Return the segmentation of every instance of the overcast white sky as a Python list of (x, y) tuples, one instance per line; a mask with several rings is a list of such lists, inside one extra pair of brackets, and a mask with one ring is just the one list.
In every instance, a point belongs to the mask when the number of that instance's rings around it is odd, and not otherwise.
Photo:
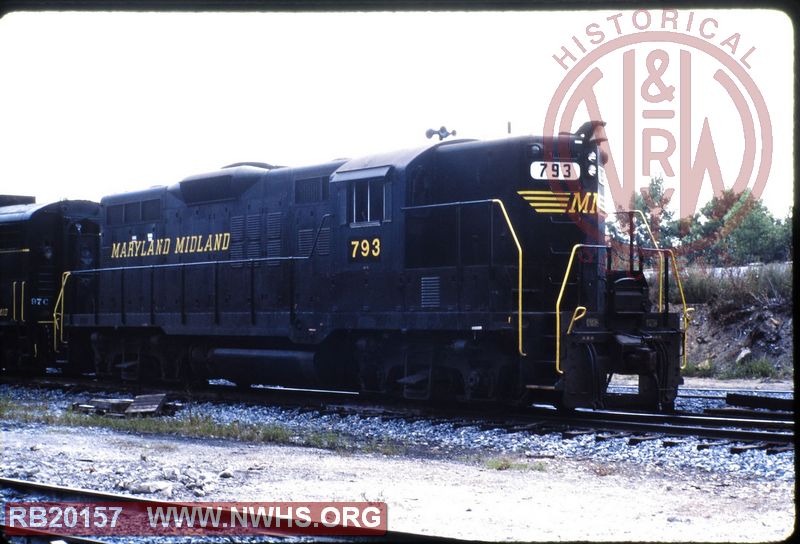
[[(425, 130), (445, 125), (467, 138), (505, 137), (509, 120), (514, 134), (541, 133), (548, 104), (566, 72), (551, 57), (567, 44), (577, 53), (570, 36), (579, 35), (588, 47), (584, 28), (595, 21), (611, 36), (615, 26), (605, 18), (618, 12), (606, 10), (589, 12), (447, 13), (178, 13), (12, 13), (0, 19), (0, 193), (36, 195), (40, 202), (66, 198), (98, 199), (103, 195), (175, 182), (187, 176), (246, 160), (294, 166), (426, 144)], [(712, 16), (718, 23), (715, 45), (733, 32), (742, 35), (737, 58), (753, 46), (748, 73), (757, 82), (770, 111), (775, 147), (770, 180), (762, 197), (775, 214), (784, 216), (793, 199), (793, 27), (781, 12), (750, 10), (697, 10), (693, 21)], [(693, 91), (693, 112), (707, 110), (726, 180), (741, 161), (741, 122), (731, 119), (730, 101), (710, 87), (708, 93)], [(619, 137), (619, 87), (606, 85), (599, 96), (612, 143)], [(629, 12), (622, 12), (623, 32), (633, 33)], [(689, 10), (679, 10), (680, 25), (689, 24)], [(696, 77), (695, 89), (702, 91), (703, 80)], [(647, 49), (638, 50), (643, 64)], [(606, 74), (615, 73), (607, 63)]]

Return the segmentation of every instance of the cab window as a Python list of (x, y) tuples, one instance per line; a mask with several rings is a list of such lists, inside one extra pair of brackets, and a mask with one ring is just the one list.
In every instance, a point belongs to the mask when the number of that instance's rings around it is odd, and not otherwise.
[(377, 223), (383, 221), (385, 216), (385, 184), (383, 180), (360, 180), (351, 182), (348, 186), (347, 200), (348, 212), (348, 220), (351, 224), (368, 223)]

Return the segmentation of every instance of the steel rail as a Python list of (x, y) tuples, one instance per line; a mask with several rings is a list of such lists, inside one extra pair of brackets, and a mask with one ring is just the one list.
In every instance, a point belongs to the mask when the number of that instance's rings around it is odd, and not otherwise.
[(753, 442), (761, 442), (781, 444), (794, 444), (794, 433), (786, 433), (711, 427), (682, 425), (670, 425), (613, 420), (599, 420), (591, 420), (591, 429), (614, 430), (628, 430), (679, 436), (694, 436), (700, 438), (707, 438), (726, 439), (734, 441)]
[(624, 421), (630, 421), (646, 423), (657, 423), (665, 425), (689, 425), (705, 427), (723, 426), (752, 429), (781, 429), (794, 432), (794, 421), (788, 419), (782, 420), (743, 418), (720, 415), (699, 415), (687, 413), (663, 414), (603, 410), (591, 412), (584, 410), (575, 411), (590, 419), (610, 419)]

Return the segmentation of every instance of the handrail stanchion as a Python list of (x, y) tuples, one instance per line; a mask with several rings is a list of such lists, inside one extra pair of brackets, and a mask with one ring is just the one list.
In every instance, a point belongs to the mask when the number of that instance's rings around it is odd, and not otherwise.
[(504, 205), (500, 199), (491, 199), (491, 201), (499, 206), (502, 212), (516, 246), (518, 254), (518, 352), (523, 357), (527, 356), (523, 349), (523, 334), (522, 330), (523, 308), (523, 251), (515, 230)]
[[(556, 347), (555, 360), (557, 373), (564, 374), (560, 367), (560, 338), (561, 334), (560, 321), (560, 306), (572, 266), (577, 249), (584, 247), (598, 249), (600, 248), (607, 249), (606, 245), (586, 244), (576, 244), (572, 249), (568, 263), (556, 303), (555, 313), (556, 321)], [(573, 321), (576, 319), (573, 313)]]
[(522, 321), (523, 317), (523, 250), (516, 232), (502, 200), (496, 199), (491, 199), (457, 202), (451, 202), (416, 206), (402, 207), (403, 211), (410, 210), (429, 209), (446, 207), (451, 206), (458, 206), (487, 203), (496, 204), (500, 209), (502, 213), (516, 247), (518, 255), (518, 295), (517, 300), (518, 312), (518, 353), (523, 357), (527, 356), (523, 349), (523, 325)]
[(687, 338), (687, 332), (690, 320), (689, 315), (695, 308), (687, 308), (686, 303), (685, 296), (674, 251), (673, 249), (667, 248), (656, 249), (650, 248), (641, 248), (646, 251), (656, 252), (660, 254), (665, 253), (672, 257), (667, 259), (668, 263), (671, 261), (673, 271), (681, 298), (683, 319), (683, 361), (680, 368), (685, 369), (688, 363)]
[[(660, 249), (660, 247), (652, 232), (643, 211), (636, 209), (638, 210), (628, 211), (612, 212), (615, 216), (626, 212), (629, 216), (629, 220), (631, 223), (631, 233), (635, 232), (632, 226), (633, 222), (633, 215), (636, 214), (641, 217), (643, 223), (653, 244), (655, 249)], [(663, 255), (659, 252), (659, 294), (658, 303), (659, 313), (663, 308), (663, 277), (662, 277), (664, 268)], [(631, 235), (631, 244), (633, 241), (633, 235)], [(631, 257), (631, 268), (632, 266), (632, 255)]]
[(54, 306), (53, 315), (53, 352), (58, 353), (58, 347), (59, 341), (63, 344), (63, 323), (64, 315), (65, 293), (67, 282), (72, 273), (66, 270), (62, 275), (62, 279), (60, 291)]
[(576, 322), (584, 317), (588, 309), (584, 306), (577, 306), (575, 309), (571, 320), (566, 333), (567, 335), (571, 334), (573, 327)]

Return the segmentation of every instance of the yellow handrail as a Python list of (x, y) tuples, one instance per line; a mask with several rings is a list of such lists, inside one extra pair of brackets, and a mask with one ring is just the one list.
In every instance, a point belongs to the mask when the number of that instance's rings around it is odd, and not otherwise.
[(59, 339), (63, 344), (63, 322), (64, 314), (65, 292), (66, 284), (72, 272), (66, 271), (62, 275), (62, 282), (60, 291), (54, 306), (53, 315), (53, 346), (54, 352), (58, 353), (58, 345)]
[[(658, 251), (666, 251), (672, 258), (672, 270), (675, 274), (675, 282), (678, 286), (678, 291), (681, 295), (681, 304), (683, 307), (683, 363), (681, 366), (681, 371), (685, 368), (688, 361), (689, 354), (686, 348), (687, 333), (689, 329), (689, 313), (694, 312), (694, 308), (686, 308), (686, 298), (683, 293), (683, 284), (681, 281), (681, 276), (678, 270), (678, 261), (675, 257), (675, 252), (671, 249), (662, 249)], [(666, 304), (670, 304), (668, 300)]]
[[(633, 210), (634, 213), (639, 215), (655, 248), (641, 248), (646, 250), (658, 252), (659, 258), (659, 312), (663, 311), (663, 253), (669, 253), (672, 258), (672, 266), (681, 297), (683, 309), (683, 362), (680, 368), (685, 369), (688, 361), (687, 342), (687, 332), (690, 320), (688, 315), (695, 309), (686, 307), (685, 297), (675, 255), (673, 250), (660, 248), (651, 230), (644, 213), (640, 210)], [(559, 374), (563, 374), (560, 365), (560, 338), (561, 334), (560, 321), (560, 305), (577, 249), (581, 247), (603, 248), (607, 247), (602, 245), (576, 244), (572, 249), (565, 274), (556, 303), (556, 370)], [(584, 307), (578, 306), (575, 310), (566, 334), (571, 332), (574, 322), (583, 317), (586, 311)], [(582, 307), (584, 311), (579, 317), (575, 317)], [(631, 212), (613, 212), (618, 214)]]
[[(641, 210), (630, 210), (628, 211), (623, 211), (613, 212), (614, 215), (626, 214), (631, 213), (635, 213), (641, 216), (642, 221), (655, 248), (659, 251), (660, 247), (651, 230), (648, 222), (644, 214)], [(659, 252), (659, 293), (658, 304), (659, 312), (663, 310), (663, 255)]]
[(683, 322), (684, 326), (683, 335), (683, 363), (680, 368), (681, 370), (685, 369), (688, 363), (687, 338), (687, 334), (690, 320), (689, 317), (689, 312), (693, 312), (694, 308), (687, 308), (681, 281), (674, 252), (672, 249), (667, 249), (672, 257), (672, 261), (673, 269), (681, 297), (683, 309)]
[(566, 334), (571, 334), (573, 327), (575, 322), (583, 318), (587, 312), (587, 308), (583, 306), (577, 306), (574, 311), (573, 315), (567, 330)]
[(16, 287), (18, 282), (14, 281), (12, 284), (12, 320), (16, 322), (17, 320), (17, 309), (16, 305), (17, 295)]
[(22, 281), (21, 284), (20, 308), (20, 321), (24, 323), (25, 321), (24, 311), (25, 305), (25, 289), (26, 281)]
[(522, 328), (523, 306), (523, 251), (515, 230), (504, 205), (500, 199), (491, 199), (491, 201), (499, 206), (502, 212), (518, 251), (518, 352), (523, 357), (527, 356), (523, 349), (523, 335)]
[(556, 304), (555, 314), (556, 318), (556, 355), (555, 353), (556, 371), (560, 374), (564, 374), (560, 367), (560, 338), (561, 334), (560, 323), (560, 306), (574, 259), (575, 254), (578, 248), (584, 247), (591, 248), (608, 248), (604, 245), (588, 244), (576, 244), (572, 249), (564, 277)]
[[(403, 211), (435, 208), (453, 206), (459, 206), (490, 203), (495, 204), (499, 206), (517, 249), (518, 257), (518, 298), (517, 302), (518, 306), (518, 351), (521, 356), (526, 357), (527, 355), (523, 349), (523, 258), (523, 250), (516, 232), (502, 200), (495, 198), (478, 200), (458, 202), (450, 202), (426, 205), (406, 207), (401, 208)], [(511, 314), (508, 318), (509, 325), (511, 322)]]
[[(687, 339), (687, 333), (690, 320), (689, 316), (690, 312), (694, 312), (694, 308), (687, 308), (683, 289), (674, 250), (667, 248), (657, 249), (643, 248), (647, 251), (655, 251), (659, 253), (669, 253), (672, 261), (672, 267), (681, 298), (683, 310), (683, 362), (680, 368), (685, 369), (688, 362)], [(663, 272), (659, 275), (663, 278)]]

